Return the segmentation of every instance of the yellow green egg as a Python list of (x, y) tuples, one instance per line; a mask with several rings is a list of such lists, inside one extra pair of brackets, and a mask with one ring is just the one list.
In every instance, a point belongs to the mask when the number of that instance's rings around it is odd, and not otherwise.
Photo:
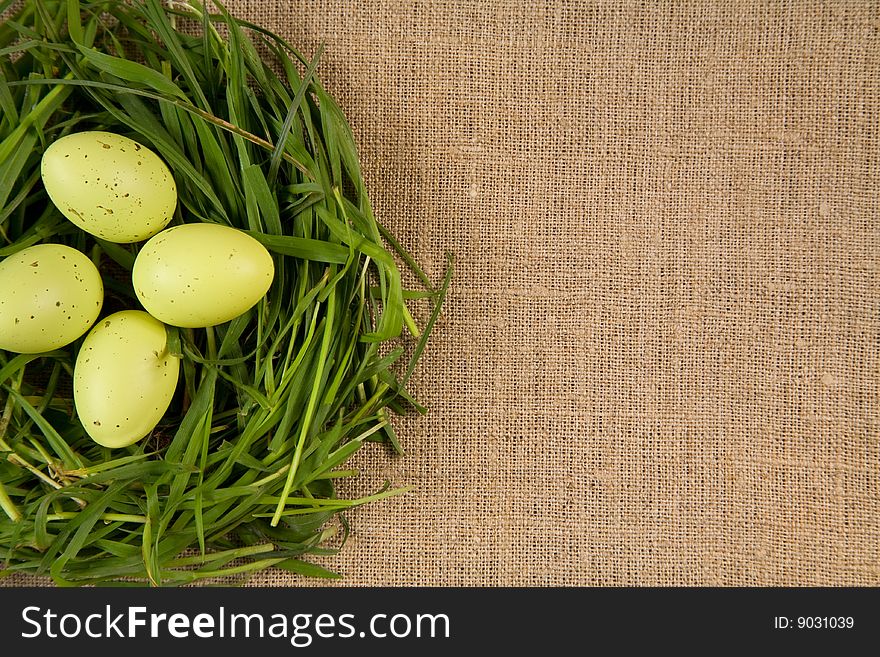
[(214, 224), (198, 223), (172, 227), (160, 233), (147, 242), (138, 254), (132, 273), (132, 280), (137, 297), (149, 313), (167, 324), (191, 328), (213, 326), (230, 320), (249, 310), (267, 293), (274, 276), (274, 264), (271, 256), (263, 245), (242, 231)]
[(54, 204), (68, 219), (84, 231), (110, 242), (129, 243), (146, 240), (164, 228), (172, 218), (177, 202), (176, 184), (166, 164), (152, 151), (127, 137), (103, 131), (86, 131), (68, 135), (52, 143), (44, 152), (41, 163), (41, 173), (44, 186)]
[(0, 261), (0, 349), (21, 353), (39, 353), (63, 347), (83, 335), (97, 319), (103, 304), (103, 286), (100, 274), (90, 259), (78, 250), (60, 244), (41, 244), (26, 248)]
[(150, 434), (165, 413), (173, 397), (177, 385), (180, 366), (179, 361), (168, 352), (165, 326), (146, 312), (129, 310), (115, 313), (99, 321), (83, 342), (75, 364), (73, 387), (76, 412), (88, 435), (98, 444), (112, 448), (123, 447), (134, 443)]

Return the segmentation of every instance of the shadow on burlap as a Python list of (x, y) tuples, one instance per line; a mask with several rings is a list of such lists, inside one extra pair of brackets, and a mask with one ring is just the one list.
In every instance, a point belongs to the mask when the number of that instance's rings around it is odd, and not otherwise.
[[(878, 224), (880, 205), (880, 12), (868, 3), (682, 3), (548, 2), (327, 2), (229, 1), (231, 11), (282, 33), (310, 55), (323, 40), (327, 50), (319, 74), (352, 121), (377, 214), (440, 280), (446, 249), (457, 254), (456, 275), (445, 312), (411, 387), (431, 413), (402, 419), (397, 430), (409, 453), (401, 459), (375, 445), (357, 460), (365, 475), (348, 493), (373, 491), (385, 478), (415, 491), (350, 513), (354, 534), (340, 555), (319, 560), (344, 574), (348, 585), (880, 585), (880, 440), (878, 436)], [(287, 572), (271, 571), (252, 577), (251, 585), (308, 584)]]

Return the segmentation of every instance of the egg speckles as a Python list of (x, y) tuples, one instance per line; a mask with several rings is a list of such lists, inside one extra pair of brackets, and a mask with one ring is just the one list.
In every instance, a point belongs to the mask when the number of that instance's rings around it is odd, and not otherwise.
[(76, 340), (90, 328), (98, 316), (103, 303), (103, 285), (99, 272), (90, 260), (80, 251), (63, 245), (41, 244), (24, 249), (0, 261), (0, 349), (23, 353), (39, 353), (60, 348)]
[(274, 276), (273, 259), (263, 245), (242, 231), (214, 224), (200, 223), (172, 227), (157, 235), (144, 245), (135, 262), (132, 279), (137, 297), (148, 312), (165, 323), (182, 327), (195, 328), (217, 325), (240, 315), (256, 304), (268, 291)]
[(166, 412), (176, 388), (179, 372), (179, 361), (167, 352), (166, 326), (143, 311), (121, 311), (100, 320), (86, 338), (78, 355), (74, 371), (74, 401), (79, 418), (90, 437), (103, 446), (114, 448), (130, 445), (148, 435)]
[(164, 228), (172, 218), (177, 202), (176, 185), (168, 167), (155, 153), (127, 137), (100, 131), (86, 131), (65, 136), (49, 146), (41, 159), (41, 174), (45, 188), (56, 207), (72, 222), (84, 231), (111, 242), (128, 243), (146, 240)]

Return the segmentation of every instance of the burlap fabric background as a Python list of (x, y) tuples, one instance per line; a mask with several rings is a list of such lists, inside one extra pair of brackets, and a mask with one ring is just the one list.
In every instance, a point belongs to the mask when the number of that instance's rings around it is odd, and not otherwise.
[[(449, 304), (411, 388), (431, 407), (429, 416), (406, 418), (398, 424), (408, 455), (396, 459), (377, 446), (361, 459), (364, 491), (389, 478), (415, 492), (350, 514), (355, 534), (339, 556), (322, 560), (357, 585), (880, 585), (880, 508), (878, 222), (880, 218), (880, 4), (864, 2), (457, 2), (229, 1), (232, 11), (286, 35), (308, 53), (327, 42), (320, 75), (348, 113), (358, 139), (376, 211), (439, 280), (446, 249), (459, 257)], [(303, 580), (275, 571), (252, 578), (254, 585), (297, 585)]]

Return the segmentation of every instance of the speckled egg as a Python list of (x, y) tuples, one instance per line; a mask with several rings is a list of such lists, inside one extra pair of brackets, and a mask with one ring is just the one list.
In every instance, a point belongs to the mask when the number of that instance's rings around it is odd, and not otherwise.
[(83, 335), (93, 324), (99, 315), (103, 302), (103, 284), (97, 268), (83, 253), (70, 247), (56, 244), (40, 244), (22, 250), (0, 261), (0, 349), (23, 353), (39, 353), (63, 347)]
[(231, 320), (251, 308), (267, 293), (274, 276), (274, 264), (271, 256), (263, 245), (242, 231), (216, 224), (198, 223), (172, 227), (155, 236), (143, 246), (134, 264), (132, 280), (137, 297), (148, 312), (165, 323), (176, 326), (192, 328), (212, 326)]
[(167, 166), (154, 152), (127, 137), (103, 131), (86, 131), (68, 135), (52, 143), (44, 152), (41, 163), (41, 174), (45, 188), (56, 207), (72, 222), (84, 231), (111, 242), (128, 243), (146, 240), (164, 228), (172, 218), (177, 202), (176, 184)]
[(153, 430), (168, 408), (176, 388), (180, 368), (179, 361), (168, 352), (166, 330), (163, 324), (143, 311), (121, 311), (99, 321), (83, 342), (75, 364), (73, 388), (76, 411), (88, 435), (96, 442), (106, 447), (115, 448), (130, 445), (145, 437)]

